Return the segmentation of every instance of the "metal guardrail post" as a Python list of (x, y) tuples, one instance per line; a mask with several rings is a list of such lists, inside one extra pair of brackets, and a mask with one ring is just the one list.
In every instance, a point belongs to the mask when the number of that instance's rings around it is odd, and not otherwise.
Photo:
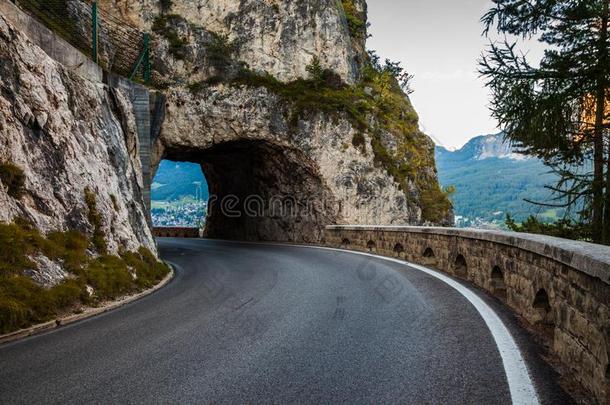
[(98, 8), (97, 1), (92, 2), (92, 58), (97, 65), (98, 61)]
[(149, 82), (151, 75), (150, 52), (150, 33), (143, 33), (143, 48), (141, 53), (133, 68), (129, 77), (129, 80), (134, 80), (141, 67), (143, 69), (143, 73), (142, 78), (145, 83)]
[(151, 77), (151, 73), (150, 50), (150, 33), (143, 33), (144, 56), (143, 66), (144, 70), (143, 78), (145, 83), (149, 82)]

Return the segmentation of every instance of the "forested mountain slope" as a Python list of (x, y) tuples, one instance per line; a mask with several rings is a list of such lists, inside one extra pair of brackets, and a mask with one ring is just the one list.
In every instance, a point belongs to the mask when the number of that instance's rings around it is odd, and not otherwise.
[(555, 185), (557, 178), (540, 160), (519, 154), (503, 138), (501, 134), (475, 137), (460, 149), (455, 151), (450, 151), (440, 146), (436, 146), (436, 158), (440, 181), (443, 186), (455, 185), (456, 191), (452, 198), (458, 226), (478, 226), (490, 224), (503, 224), (507, 213), (522, 221), (530, 215), (537, 215), (544, 220), (553, 220), (564, 213), (560, 210), (547, 208), (526, 202), (525, 199), (541, 202), (548, 201), (552, 198), (552, 194), (544, 185)]

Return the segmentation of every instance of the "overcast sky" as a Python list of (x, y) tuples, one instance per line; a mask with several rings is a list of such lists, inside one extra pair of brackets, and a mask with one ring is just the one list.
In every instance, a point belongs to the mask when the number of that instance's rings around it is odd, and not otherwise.
[(488, 41), (480, 36), (483, 28), (479, 20), (492, 3), (488, 0), (368, 0), (371, 38), (367, 47), (377, 50), (380, 57), (400, 61), (415, 78), (413, 82), (414, 93), (411, 98), (420, 117), (420, 125), (436, 142), (448, 147), (459, 147), (476, 135), (499, 132), (495, 122), (491, 117), (487, 108), (489, 93), (476, 72), (478, 58)]

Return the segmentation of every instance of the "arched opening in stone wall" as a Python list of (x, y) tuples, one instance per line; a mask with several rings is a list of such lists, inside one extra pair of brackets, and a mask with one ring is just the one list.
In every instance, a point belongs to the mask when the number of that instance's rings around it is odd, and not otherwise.
[(373, 252), (376, 251), (376, 245), (374, 241), (370, 240), (367, 243), (367, 249), (369, 252)]
[(403, 256), (405, 251), (404, 246), (400, 243), (396, 243), (393, 249), (394, 254), (398, 257), (402, 257)]
[(532, 305), (536, 313), (535, 317), (536, 325), (544, 337), (549, 339), (552, 344), (554, 333), (554, 317), (548, 293), (543, 287), (537, 291)]
[(346, 238), (344, 238), (341, 243), (341, 247), (344, 248), (348, 248), (350, 245), (350, 240)]
[(211, 238), (242, 240), (317, 242), (321, 240), (325, 226), (336, 222), (338, 209), (314, 162), (297, 149), (264, 141), (242, 139), (219, 143), (205, 147), (189, 145), (176, 146), (156, 145), (157, 158), (180, 162), (188, 162), (200, 164), (208, 184), (209, 196), (204, 236)]
[(428, 247), (424, 250), (423, 254), (423, 258), (422, 263), (427, 266), (437, 266), (437, 260), (434, 253), (433, 249), (429, 247)]
[(467, 263), (465, 258), (462, 254), (458, 254), (455, 260), (454, 265), (454, 271), (456, 276), (463, 278), (467, 278), (468, 276), (468, 268)]
[(507, 300), (507, 291), (505, 281), (504, 274), (499, 266), (494, 266), (491, 273), (491, 281), (492, 291), (494, 295), (503, 300)]

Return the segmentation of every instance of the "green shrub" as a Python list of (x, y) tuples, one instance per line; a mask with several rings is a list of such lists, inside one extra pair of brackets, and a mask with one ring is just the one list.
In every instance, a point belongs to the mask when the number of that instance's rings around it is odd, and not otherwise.
[(86, 291), (82, 282), (69, 279), (58, 285), (49, 289), (41, 288), (29, 278), (22, 275), (0, 277), (0, 333), (4, 333), (29, 326), (34, 323), (47, 321), (56, 316), (59, 310), (82, 302), (86, 296)]
[(25, 190), (25, 175), (22, 169), (15, 165), (11, 163), (0, 163), (0, 180), (6, 188), (8, 194), (12, 197), (18, 199), (22, 196)]
[(87, 236), (77, 231), (69, 231), (67, 232), (55, 232), (51, 233), (47, 236), (49, 248), (43, 250), (43, 252), (48, 258), (61, 261), (65, 270), (75, 274), (79, 272), (88, 261), (87, 253), (87, 249), (90, 243)]
[(1, 319), (15, 319), (17, 323), (12, 325), (13, 328), (23, 327), (27, 324), (49, 320), (55, 313), (56, 309), (55, 302), (49, 298), (46, 290), (36, 284), (29, 278), (22, 275), (0, 277), (0, 302), (5, 303), (2, 306), (5, 313), (0, 315)]
[[(17, 300), (0, 294), (0, 333), (6, 333), (24, 327), (28, 325), (28, 311), (22, 302)], [(1, 278), (0, 282), (2, 282)]]
[(88, 301), (88, 294), (86, 291), (86, 287), (82, 280), (72, 279), (68, 279), (47, 291), (48, 296), (51, 302), (52, 301), (56, 308), (65, 308), (77, 304)]
[(533, 216), (528, 217), (523, 223), (517, 223), (510, 214), (507, 214), (505, 223), (510, 230), (517, 232), (521, 232), (546, 235), (567, 239), (590, 241), (592, 240), (592, 226), (588, 223), (574, 221), (568, 218), (561, 219), (553, 223), (546, 223)]
[(85, 195), (85, 202), (88, 208), (88, 219), (93, 228), (92, 243), (97, 252), (104, 255), (107, 251), (107, 245), (104, 234), (101, 228), (102, 224), (102, 220), (101, 215), (97, 209), (96, 196), (87, 186), (84, 191)]

